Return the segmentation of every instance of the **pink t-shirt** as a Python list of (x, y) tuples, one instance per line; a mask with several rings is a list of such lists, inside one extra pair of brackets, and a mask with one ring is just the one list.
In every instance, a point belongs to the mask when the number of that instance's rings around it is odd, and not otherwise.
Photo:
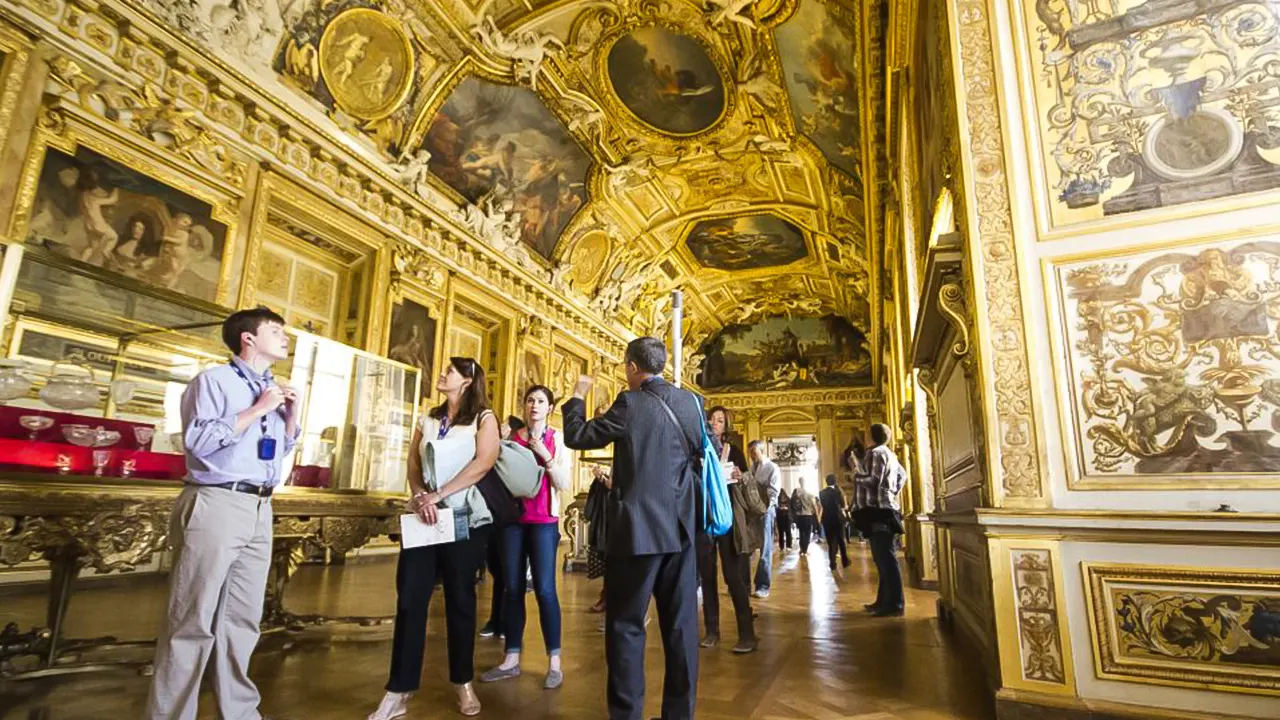
[[(546, 471), (546, 465), (535, 453), (535, 457), (545, 472), (540, 487), (536, 497), (523, 500), (524, 508), (520, 521), (523, 524), (551, 524), (558, 523), (558, 518), (551, 514), (551, 491), (550, 478)], [(544, 434), (543, 443), (553, 457), (556, 450), (554, 429), (548, 428)], [(529, 447), (530, 438), (518, 432), (512, 435), (512, 440), (525, 447)]]

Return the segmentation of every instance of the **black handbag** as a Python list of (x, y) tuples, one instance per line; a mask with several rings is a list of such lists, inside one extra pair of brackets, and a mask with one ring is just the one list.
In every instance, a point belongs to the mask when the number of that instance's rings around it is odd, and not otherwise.
[(501, 528), (518, 523), (523, 511), (523, 503), (512, 494), (495, 469), (490, 469), (477, 484), (477, 488), (483, 497), (493, 519), (493, 527)]

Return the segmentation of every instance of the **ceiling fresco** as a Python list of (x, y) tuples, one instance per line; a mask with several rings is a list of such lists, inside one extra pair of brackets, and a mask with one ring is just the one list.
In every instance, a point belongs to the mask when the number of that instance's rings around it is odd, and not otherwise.
[(451, 94), (432, 120), (423, 146), (430, 154), (429, 171), (469, 202), (488, 212), (505, 212), (518, 227), (519, 238), (549, 260), (565, 227), (586, 201), (585, 182), (590, 159), (565, 128), (530, 89), (494, 84), (473, 77), (465, 79)]
[(791, 222), (772, 215), (751, 215), (734, 218), (720, 218), (701, 221), (695, 225), (686, 242), (694, 257), (705, 267), (727, 271), (748, 270), (787, 265), (806, 257), (808, 253), (803, 231)]
[(844, 318), (834, 314), (820, 317), (773, 316), (752, 324), (732, 324), (721, 329), (698, 348), (703, 357), (698, 382), (705, 390), (723, 392), (773, 390), (868, 384), (871, 379), (871, 358), (865, 336)]
[(862, 163), (859, 92), (856, 33), (852, 13), (833, 2), (828, 4), (810, 1), (801, 3), (795, 14), (775, 32), (796, 129), (810, 138), (834, 166), (854, 177), (860, 177)]
[(725, 86), (706, 50), (690, 37), (656, 26), (637, 29), (619, 38), (606, 52), (610, 85), (621, 101), (637, 118), (658, 130), (674, 134), (691, 134), (708, 129), (721, 118), (725, 110)]
[(759, 0), (754, 3), (683, 0), (302, 0), (234, 4), (228, 16), (223, 0), (139, 0), (172, 27), (207, 47), (246, 76), (286, 97), (307, 117), (343, 133), (342, 144), (378, 164), (404, 188), (585, 309), (641, 333), (666, 333), (670, 290), (682, 289), (686, 298), (686, 348), (702, 345), (727, 325), (751, 324), (768, 317), (842, 317), (872, 345), (876, 340), (878, 244), (868, 237), (866, 142), (860, 129), (883, 54), (862, 34), (864, 5), (843, 0)]

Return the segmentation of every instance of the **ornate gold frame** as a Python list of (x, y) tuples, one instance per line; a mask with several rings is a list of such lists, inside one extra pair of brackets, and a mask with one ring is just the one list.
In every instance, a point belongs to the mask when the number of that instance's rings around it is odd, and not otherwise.
[[(656, 14), (643, 14), (628, 18), (602, 35), (598, 40), (598, 48), (593, 59), (596, 85), (603, 90), (601, 97), (612, 118), (625, 118), (643, 134), (662, 139), (690, 140), (710, 135), (722, 129), (728, 118), (733, 117), (738, 102), (730, 79), (733, 73), (718, 52), (705, 38), (706, 27), (689, 27)], [(718, 117), (703, 129), (687, 133), (670, 132), (652, 125), (641, 118), (624, 103), (613, 86), (608, 69), (608, 61), (613, 48), (621, 38), (636, 31), (649, 28), (658, 28), (673, 34), (683, 36), (698, 44), (717, 71), (720, 85), (724, 95), (724, 104)], [(654, 10), (641, 6), (642, 10)]]
[[(987, 542), (991, 575), (994, 582), (992, 597), (1003, 686), (1024, 690), (1072, 696), (1076, 695), (1076, 683), (1067, 616), (1067, 607), (1059, 542), (1052, 540), (988, 537)], [(1045, 573), (1052, 586), (1048, 595), (1040, 591), (1047, 589), (1037, 585), (1020, 586), (1014, 556), (1022, 552), (1039, 554), (1046, 563)], [(1030, 618), (1051, 617), (1051, 625), (1032, 624)], [(1044, 679), (1027, 676), (1037, 671)]]
[[(25, 243), (40, 176), (48, 149), (53, 148), (74, 156), (77, 148), (84, 147), (203, 201), (211, 205), (211, 217), (226, 226), (226, 235), (213, 304), (229, 306), (234, 262), (240, 244), (237, 229), (240, 204), (244, 197), (244, 191), (186, 162), (138, 136), (112, 132), (110, 127), (94, 118), (82, 115), (79, 109), (59, 103), (53, 107), (45, 106), (32, 138), (19, 179), (17, 198), (7, 223), (9, 242)], [(103, 273), (102, 279), (113, 284), (121, 284), (121, 278)], [(208, 302), (192, 298), (193, 304), (202, 305)]]
[[(255, 290), (262, 247), (267, 236), (271, 215), (276, 214), (359, 256), (358, 260), (350, 264), (319, 251), (313, 251), (350, 268), (366, 265), (362, 283), (366, 287), (358, 296), (367, 301), (360, 318), (362, 330), (357, 336), (357, 347), (364, 349), (380, 347), (383, 340), (385, 323), (389, 321), (390, 305), (388, 301), (391, 269), (391, 251), (384, 235), (358, 217), (281, 174), (267, 171), (261, 175), (257, 184), (252, 212), (247, 231), (248, 242), (238, 295), (238, 305), (243, 306), (250, 302)], [(352, 279), (349, 275), (343, 282), (343, 304), (350, 295), (348, 285)]]
[[(416, 65), (416, 61), (413, 44), (403, 28), (392, 21), (390, 16), (381, 10), (365, 7), (354, 6), (341, 11), (330, 18), (322, 31), (317, 47), (319, 57), (325, 55), (330, 36), (330, 31), (335, 21), (344, 15), (357, 14), (361, 17), (369, 18), (371, 22), (382, 25), (396, 35), (408, 61), (406, 80), (400, 90), (390, 99), (384, 100), (385, 106), (376, 113), (358, 116), (345, 106), (338, 93), (331, 92), (335, 106), (352, 115), (367, 121), (376, 121), (387, 117), (399, 110), (412, 91)], [(320, 62), (320, 74), (328, 85), (329, 81), (325, 74), (323, 62)]]
[(27, 70), (32, 56), (33, 44), (24, 34), (0, 19), (0, 52), (4, 57), (0, 69), (0, 153), (8, 153), (12, 124), (21, 96), (21, 90), (27, 79)]
[(1171, 586), (1231, 586), (1223, 589), (1261, 590), (1275, 593), (1280, 598), (1280, 571), (1273, 570), (1146, 566), (1142, 565), (1082, 562), (1081, 570), (1086, 591), (1086, 602), (1095, 671), (1100, 679), (1263, 695), (1280, 695), (1280, 668), (1250, 671), (1247, 666), (1236, 668), (1211, 665), (1209, 661), (1196, 662), (1175, 660), (1126, 660), (1120, 657), (1114, 644), (1118, 639), (1112, 624), (1113, 614), (1107, 589), (1114, 583), (1150, 587)]

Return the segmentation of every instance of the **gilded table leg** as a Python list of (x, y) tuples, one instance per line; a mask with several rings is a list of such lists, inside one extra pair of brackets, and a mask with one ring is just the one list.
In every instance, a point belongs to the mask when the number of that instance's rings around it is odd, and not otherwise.
[(326, 519), (315, 521), (301, 521), (290, 518), (277, 518), (271, 572), (268, 583), (261, 629), (264, 633), (281, 631), (298, 632), (317, 626), (354, 625), (369, 627), (390, 624), (394, 620), (393, 616), (372, 617), (368, 616), (345, 616), (333, 617), (317, 614), (302, 615), (291, 612), (285, 607), (285, 598), (289, 581), (307, 558), (309, 549), (318, 547), (332, 552), (334, 556), (344, 557), (347, 551), (365, 543), (376, 533), (375, 521), (354, 522)]

